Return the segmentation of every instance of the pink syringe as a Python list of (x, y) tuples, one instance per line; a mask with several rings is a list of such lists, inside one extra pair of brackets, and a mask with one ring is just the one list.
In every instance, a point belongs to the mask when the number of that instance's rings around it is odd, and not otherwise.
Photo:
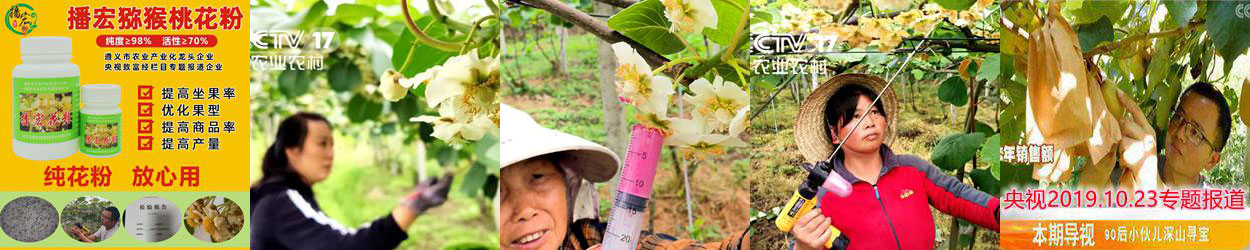
[(632, 129), (631, 138), (625, 162), (622, 167), (610, 217), (603, 241), (603, 249), (620, 250), (632, 250), (637, 248), (645, 212), (652, 190), (652, 186), (664, 139), (664, 135), (658, 130), (635, 124)]

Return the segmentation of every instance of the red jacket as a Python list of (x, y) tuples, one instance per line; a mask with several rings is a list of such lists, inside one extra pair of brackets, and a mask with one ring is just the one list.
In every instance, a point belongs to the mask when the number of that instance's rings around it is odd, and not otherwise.
[(881, 147), (883, 166), (876, 185), (860, 180), (847, 171), (840, 158), (825, 164), (832, 164), (833, 170), (852, 184), (852, 193), (846, 197), (839, 197), (828, 192), (822, 195), (820, 202), (821, 211), (842, 234), (835, 245), (845, 246), (849, 249), (935, 249), (935, 225), (930, 205), (943, 212), (997, 232), (999, 228), (998, 212), (999, 202), (997, 198), (975, 189), (944, 173), (927, 161), (912, 155), (896, 155), (886, 146)]

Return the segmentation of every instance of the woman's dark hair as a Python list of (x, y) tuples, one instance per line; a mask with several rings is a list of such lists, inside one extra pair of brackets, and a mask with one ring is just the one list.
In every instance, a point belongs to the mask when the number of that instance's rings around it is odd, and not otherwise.
[(281, 178), (290, 178), (287, 180), (298, 180), (299, 178), (290, 165), (285, 150), (292, 148), (301, 148), (308, 136), (308, 127), (311, 122), (323, 122), (329, 125), (328, 119), (318, 114), (306, 112), (300, 112), (288, 117), (281, 122), (278, 127), (274, 142), (266, 151), (262, 159), (262, 176), (261, 183), (271, 180)]
[[(839, 88), (826, 102), (824, 111), (826, 127), (831, 129), (840, 124), (844, 125), (854, 121), (854, 116), (858, 107), (859, 97), (863, 96), (871, 100), (877, 99), (877, 93), (862, 85), (856, 84), (848, 84)], [(883, 117), (888, 118), (888, 114), (885, 111), (881, 102), (877, 102), (874, 106), (878, 109)], [(831, 140), (833, 136), (829, 130), (825, 130), (826, 136), (825, 138)], [(835, 152), (834, 158), (840, 158), (843, 152)], [(839, 145), (831, 141), (835, 149)]]
[[(824, 111), (826, 126), (831, 127), (852, 122), (858, 106), (859, 97), (862, 96), (872, 100), (877, 98), (877, 93), (862, 85), (854, 84), (849, 84), (838, 89), (826, 102)], [(881, 102), (877, 102), (874, 106), (880, 111), (883, 117), (888, 117)]]

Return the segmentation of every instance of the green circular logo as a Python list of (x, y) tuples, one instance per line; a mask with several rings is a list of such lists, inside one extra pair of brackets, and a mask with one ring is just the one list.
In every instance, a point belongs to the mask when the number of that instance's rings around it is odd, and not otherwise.
[(5, 18), (6, 25), (9, 30), (19, 35), (29, 35), (37, 26), (37, 15), (34, 11), (33, 7), (24, 3), (19, 3), (10, 7), (6, 13)]

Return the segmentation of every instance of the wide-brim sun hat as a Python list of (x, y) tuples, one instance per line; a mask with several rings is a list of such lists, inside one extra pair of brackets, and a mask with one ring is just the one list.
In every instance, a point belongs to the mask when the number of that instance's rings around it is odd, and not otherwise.
[(609, 149), (601, 145), (577, 136), (544, 127), (539, 124), (528, 114), (505, 104), (500, 104), (501, 124), (500, 139), (501, 169), (535, 157), (552, 154), (556, 154), (556, 158), (562, 167), (571, 169), (587, 181), (596, 182), (603, 182), (611, 179), (616, 173), (621, 161), (618, 156)]
[(892, 90), (885, 89), (886, 81), (877, 76), (865, 74), (839, 74), (825, 81), (805, 98), (799, 108), (794, 125), (794, 138), (800, 153), (806, 162), (817, 162), (829, 159), (834, 149), (824, 115), (826, 104), (834, 93), (843, 87), (851, 85), (858, 85), (866, 87), (879, 95), (888, 120), (883, 143), (890, 144), (895, 134), (895, 129), (898, 112), (896, 97)]

